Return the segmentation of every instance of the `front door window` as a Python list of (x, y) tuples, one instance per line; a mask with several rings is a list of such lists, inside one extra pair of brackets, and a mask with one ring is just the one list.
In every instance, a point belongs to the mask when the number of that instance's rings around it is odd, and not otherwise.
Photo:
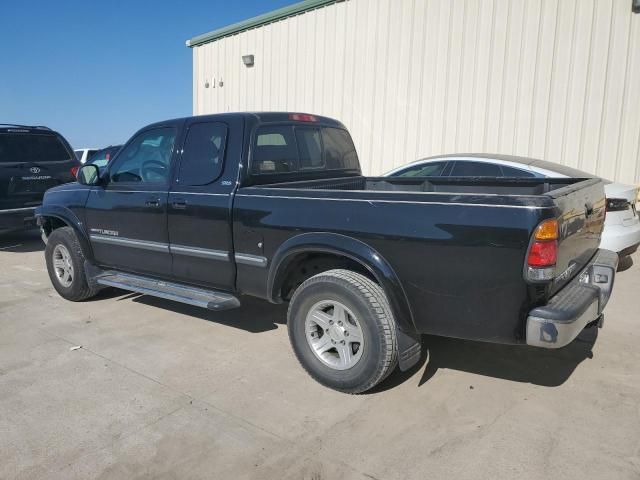
[(170, 173), (170, 162), (176, 135), (175, 128), (158, 128), (141, 133), (120, 152), (113, 167), (110, 171), (110, 183), (121, 183), (168, 184)]

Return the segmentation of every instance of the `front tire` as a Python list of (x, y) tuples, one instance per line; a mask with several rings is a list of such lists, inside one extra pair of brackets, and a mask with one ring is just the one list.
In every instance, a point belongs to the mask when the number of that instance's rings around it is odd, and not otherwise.
[(62, 227), (53, 231), (49, 236), (45, 250), (45, 256), (48, 273), (54, 288), (63, 298), (72, 301), (83, 301), (95, 295), (98, 291), (89, 285), (86, 278), (84, 267), (85, 257), (75, 232), (71, 227)]
[(295, 292), (291, 300), (288, 312), (288, 328), (290, 340), (296, 356), (303, 367), (316, 381), (330, 388), (347, 393), (362, 393), (372, 388), (392, 372), (397, 363), (397, 349), (395, 321), (385, 294), (381, 287), (365, 276), (348, 270), (334, 269), (307, 279)]

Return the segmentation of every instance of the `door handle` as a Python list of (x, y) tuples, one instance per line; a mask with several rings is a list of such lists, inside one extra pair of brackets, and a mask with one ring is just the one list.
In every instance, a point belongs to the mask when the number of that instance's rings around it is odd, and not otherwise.
[(145, 202), (145, 204), (146, 206), (151, 207), (159, 207), (160, 205), (160, 199), (150, 199)]
[(186, 200), (182, 199), (177, 199), (172, 202), (172, 207), (175, 209), (186, 209), (187, 205), (187, 204)]

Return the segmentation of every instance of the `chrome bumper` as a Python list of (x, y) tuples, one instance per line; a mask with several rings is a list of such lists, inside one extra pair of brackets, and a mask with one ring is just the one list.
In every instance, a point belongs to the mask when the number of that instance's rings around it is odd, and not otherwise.
[(535, 308), (529, 312), (526, 327), (526, 341), (528, 345), (545, 348), (561, 348), (573, 341), (586, 325), (598, 319), (601, 315), (610, 297), (618, 262), (618, 255), (614, 252), (607, 250), (599, 250), (585, 269), (557, 294), (551, 298), (547, 305)]

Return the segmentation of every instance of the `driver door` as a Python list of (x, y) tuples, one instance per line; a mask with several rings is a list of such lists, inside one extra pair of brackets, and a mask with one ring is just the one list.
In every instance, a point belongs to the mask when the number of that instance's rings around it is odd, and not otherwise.
[(92, 188), (85, 208), (87, 229), (97, 263), (104, 267), (112, 267), (120, 270), (158, 276), (168, 276), (171, 272), (171, 257), (168, 245), (167, 216), (167, 200), (176, 140), (177, 129), (173, 127), (162, 127), (144, 130), (126, 144), (105, 173), (105, 183)]

